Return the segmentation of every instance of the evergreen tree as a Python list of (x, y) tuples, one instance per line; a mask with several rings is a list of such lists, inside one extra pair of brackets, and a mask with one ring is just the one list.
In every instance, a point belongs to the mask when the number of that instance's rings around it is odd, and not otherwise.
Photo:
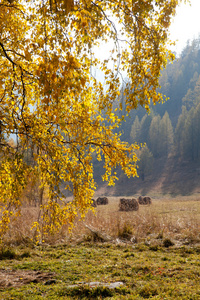
[(194, 104), (193, 102), (199, 92), (199, 88), (198, 86), (200, 83), (198, 83), (200, 74), (200, 38), (193, 40), (192, 44), (188, 41), (186, 46), (182, 52), (180, 57), (173, 62), (175, 63), (169, 63), (166, 69), (163, 70), (160, 80), (161, 89), (160, 90), (162, 94), (169, 98), (164, 104), (156, 105), (155, 112), (162, 117), (166, 110), (169, 114), (169, 116), (174, 127), (177, 125), (178, 118), (181, 113), (182, 106), (183, 104), (187, 107), (188, 111)]
[(173, 144), (173, 138), (174, 140), (173, 133), (173, 129), (169, 115), (166, 111), (160, 123), (160, 136), (159, 140), (160, 144), (160, 155), (163, 156), (167, 156), (170, 152), (172, 150)]
[[(198, 103), (200, 98), (200, 76), (199, 76), (195, 83), (195, 85), (193, 89), (189, 88), (185, 97), (184, 97), (182, 101), (185, 106), (186, 106), (188, 110)], [(193, 77), (192, 84), (194, 79), (195, 80), (196, 75), (196, 71)]]
[(196, 107), (191, 109), (188, 115), (187, 120), (185, 126), (185, 133), (184, 138), (185, 136), (184, 143), (185, 151), (184, 153), (186, 158), (190, 158), (191, 160), (196, 161), (200, 158), (200, 105), (199, 103)]
[(182, 144), (183, 145), (182, 148), (183, 156), (186, 160), (187, 159), (195, 160), (195, 127), (194, 118), (195, 110), (193, 106), (189, 112), (187, 116), (187, 117), (184, 128), (183, 127)]
[(158, 115), (153, 118), (151, 123), (149, 132), (150, 142), (150, 148), (153, 154), (154, 158), (158, 158), (160, 155), (160, 129), (161, 117)]
[(130, 136), (132, 141), (137, 142), (141, 142), (139, 141), (141, 126), (138, 116), (136, 116), (136, 117), (133, 124), (131, 128)]
[(182, 106), (182, 112), (180, 116), (179, 117), (177, 125), (175, 131), (175, 136), (174, 141), (176, 154), (179, 156), (182, 156), (183, 154), (183, 147), (184, 147), (183, 143), (183, 139), (184, 131), (187, 115), (187, 110), (185, 106)]
[(200, 156), (200, 102), (195, 109), (194, 118), (194, 143), (195, 141), (194, 150), (194, 158), (195, 160), (199, 160)]
[(140, 175), (143, 181), (144, 181), (146, 176), (150, 174), (152, 170), (153, 164), (153, 156), (148, 147), (149, 146), (146, 146), (142, 148), (139, 156), (140, 160), (138, 163), (139, 169), (139, 177)]
[(145, 114), (142, 119), (141, 122), (141, 126), (140, 135), (139, 139), (140, 143), (146, 143), (148, 145), (150, 144), (150, 140), (149, 133), (151, 123), (153, 116), (152, 112), (151, 114)]

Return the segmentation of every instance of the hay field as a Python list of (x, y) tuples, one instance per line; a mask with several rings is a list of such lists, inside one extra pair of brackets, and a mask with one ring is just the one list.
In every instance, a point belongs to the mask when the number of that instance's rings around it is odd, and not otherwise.
[[(52, 244), (55, 243), (65, 243), (70, 241), (79, 242), (92, 239), (92, 235), (88, 227), (93, 229), (107, 236), (112, 240), (119, 239), (123, 241), (138, 243), (143, 241), (147, 243), (154, 242), (158, 242), (166, 238), (172, 239), (174, 243), (178, 245), (187, 244), (196, 244), (200, 243), (200, 196), (198, 195), (171, 198), (167, 196), (163, 197), (156, 196), (152, 197), (152, 205), (140, 205), (138, 211), (133, 211), (129, 212), (119, 211), (119, 199), (123, 197), (108, 197), (109, 205), (98, 205), (94, 214), (91, 210), (86, 216), (84, 220), (76, 220), (75, 225), (71, 233), (69, 233), (66, 224), (59, 233), (54, 236), (45, 237), (45, 242)], [(31, 225), (38, 216), (38, 207), (23, 207), (21, 217), (10, 226), (10, 230), (5, 237), (5, 242), (10, 243), (15, 243), (19, 244), (22, 242), (33, 239), (34, 233), (31, 229)]]
[[(119, 210), (119, 199), (122, 197), (108, 197), (109, 201), (108, 205), (97, 206), (96, 215), (90, 213), (86, 216), (85, 223), (92, 226), (98, 230), (104, 232), (108, 235), (116, 238), (119, 237), (123, 238), (123, 232), (126, 237), (126, 231), (129, 238), (138, 242), (145, 240), (148, 240), (156, 238), (171, 238), (178, 243), (196, 243), (200, 242), (200, 197), (196, 195), (188, 197), (164, 198), (152, 198), (152, 205), (139, 205), (139, 211), (125, 212)], [(77, 224), (77, 226), (74, 230), (74, 234), (79, 231), (80, 234), (81, 224)]]

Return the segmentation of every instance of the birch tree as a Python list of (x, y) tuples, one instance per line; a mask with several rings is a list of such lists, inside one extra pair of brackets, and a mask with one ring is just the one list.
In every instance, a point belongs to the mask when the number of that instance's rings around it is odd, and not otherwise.
[[(52, 232), (67, 222), (71, 225), (78, 213), (82, 218), (91, 206), (91, 200), (96, 187), (93, 177), (92, 158), (94, 154), (104, 163), (105, 173), (102, 178), (112, 185), (118, 177), (114, 170), (120, 166), (127, 176), (136, 176), (137, 157), (134, 151), (138, 148), (137, 144), (130, 145), (120, 140), (120, 135), (115, 134), (116, 130), (123, 118), (117, 111), (121, 109), (120, 104), (113, 112), (113, 102), (119, 97), (122, 74), (126, 74), (129, 83), (124, 89), (127, 113), (141, 105), (149, 110), (150, 101), (155, 103), (163, 99), (157, 91), (160, 71), (173, 56), (168, 47), (168, 34), (171, 19), (180, 1), (172, 0), (129, 0), (123, 1), (77, 0), (0, 0), (0, 145), (1, 149), (0, 164), (0, 179), (1, 231), (5, 233), (13, 216), (18, 215), (22, 204), (21, 194), (31, 176), (39, 175), (41, 188), (48, 187), (48, 200), (41, 204), (41, 218), (43, 218), (43, 232)], [(69, 204), (62, 204), (61, 181), (66, 183), (65, 189), (72, 189), (74, 200)], [(109, 51), (104, 58), (97, 50), (99, 45), (108, 45), (112, 45)], [(28, 165), (23, 156), (27, 149), (31, 150), (34, 163)], [(104, 84), (96, 78), (94, 70), (101, 70), (104, 77)], [(16, 146), (12, 146), (7, 142), (11, 136), (16, 142)]]

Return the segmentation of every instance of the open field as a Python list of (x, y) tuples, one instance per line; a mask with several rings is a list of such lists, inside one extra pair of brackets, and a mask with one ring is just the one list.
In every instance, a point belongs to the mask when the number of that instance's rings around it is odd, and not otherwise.
[[(58, 234), (53, 237), (44, 237), (46, 243), (50, 244), (82, 241), (90, 238), (90, 231), (85, 227), (88, 226), (94, 228), (108, 236), (113, 240), (117, 238), (123, 239), (123, 232), (128, 230), (130, 239), (134, 239), (137, 243), (147, 241), (154, 242), (157, 236), (164, 238), (172, 238), (177, 245), (186, 244), (194, 244), (200, 242), (200, 195), (198, 194), (192, 196), (171, 198), (155, 195), (152, 196), (152, 205), (140, 205), (139, 211), (127, 212), (123, 212), (119, 211), (119, 199), (122, 197), (108, 197), (109, 204), (97, 206), (95, 215), (91, 210), (87, 215), (84, 220), (77, 220), (74, 228), (70, 235), (65, 225)], [(10, 245), (25, 243), (34, 237), (34, 231), (31, 230), (31, 225), (38, 217), (38, 207), (22, 207), (22, 216), (12, 224), (9, 231), (4, 240), (5, 244)], [(128, 235), (124, 238), (128, 240)]]
[(0, 251), (0, 299), (119, 299), (200, 299), (200, 198), (198, 194), (190, 197), (162, 198), (154, 196), (152, 206), (140, 206), (139, 211), (131, 212), (118, 212), (119, 197), (108, 197), (109, 201), (108, 205), (97, 206), (96, 215), (89, 212), (84, 221), (77, 221), (77, 225), (70, 235), (63, 226), (63, 230), (55, 236), (47, 238), (43, 244), (36, 245), (30, 240), (32, 232), (27, 227), (36, 213), (36, 208), (25, 208), (20, 221), (16, 221), (6, 238), (5, 244)]

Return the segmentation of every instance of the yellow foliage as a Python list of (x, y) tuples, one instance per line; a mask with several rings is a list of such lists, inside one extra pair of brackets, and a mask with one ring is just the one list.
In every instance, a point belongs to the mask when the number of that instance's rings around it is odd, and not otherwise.
[[(167, 60), (174, 58), (167, 48), (170, 21), (180, 0), (158, 0), (94, 1), (52, 0), (46, 1), (36, 0), (1, 0), (0, 7), (0, 181), (0, 201), (2, 219), (0, 225), (3, 232), (7, 229), (12, 212), (18, 211), (21, 204), (20, 196), (27, 183), (27, 178), (35, 172), (39, 176), (42, 188), (46, 186), (49, 192), (48, 201), (41, 204), (42, 229), (36, 221), (34, 225), (37, 230), (50, 233), (68, 221), (72, 226), (76, 214), (80, 214), (83, 218), (88, 210), (96, 187), (93, 177), (93, 158), (95, 153), (98, 160), (104, 161), (105, 173), (103, 179), (114, 185), (117, 175), (113, 170), (120, 166), (127, 176), (137, 176), (137, 157), (135, 152), (138, 148), (137, 144), (130, 145), (120, 140), (120, 135), (113, 133), (124, 117), (119, 118), (118, 110), (122, 110), (121, 103), (116, 110), (116, 103), (120, 93), (120, 74), (124, 74), (129, 80), (124, 90), (126, 97), (126, 106), (127, 112), (141, 105), (149, 110), (150, 101), (155, 103), (163, 99), (157, 91), (159, 75)], [(66, 189), (71, 189), (74, 196), (73, 202), (69, 204), (63, 203), (60, 182), (66, 182)], [(105, 58), (96, 50), (97, 45), (107, 41), (112, 45), (112, 49)], [(96, 69), (104, 72), (106, 87), (93, 74)], [(11, 146), (7, 141), (11, 134), (15, 136), (16, 147)], [(31, 163), (24, 158), (31, 152)]]

